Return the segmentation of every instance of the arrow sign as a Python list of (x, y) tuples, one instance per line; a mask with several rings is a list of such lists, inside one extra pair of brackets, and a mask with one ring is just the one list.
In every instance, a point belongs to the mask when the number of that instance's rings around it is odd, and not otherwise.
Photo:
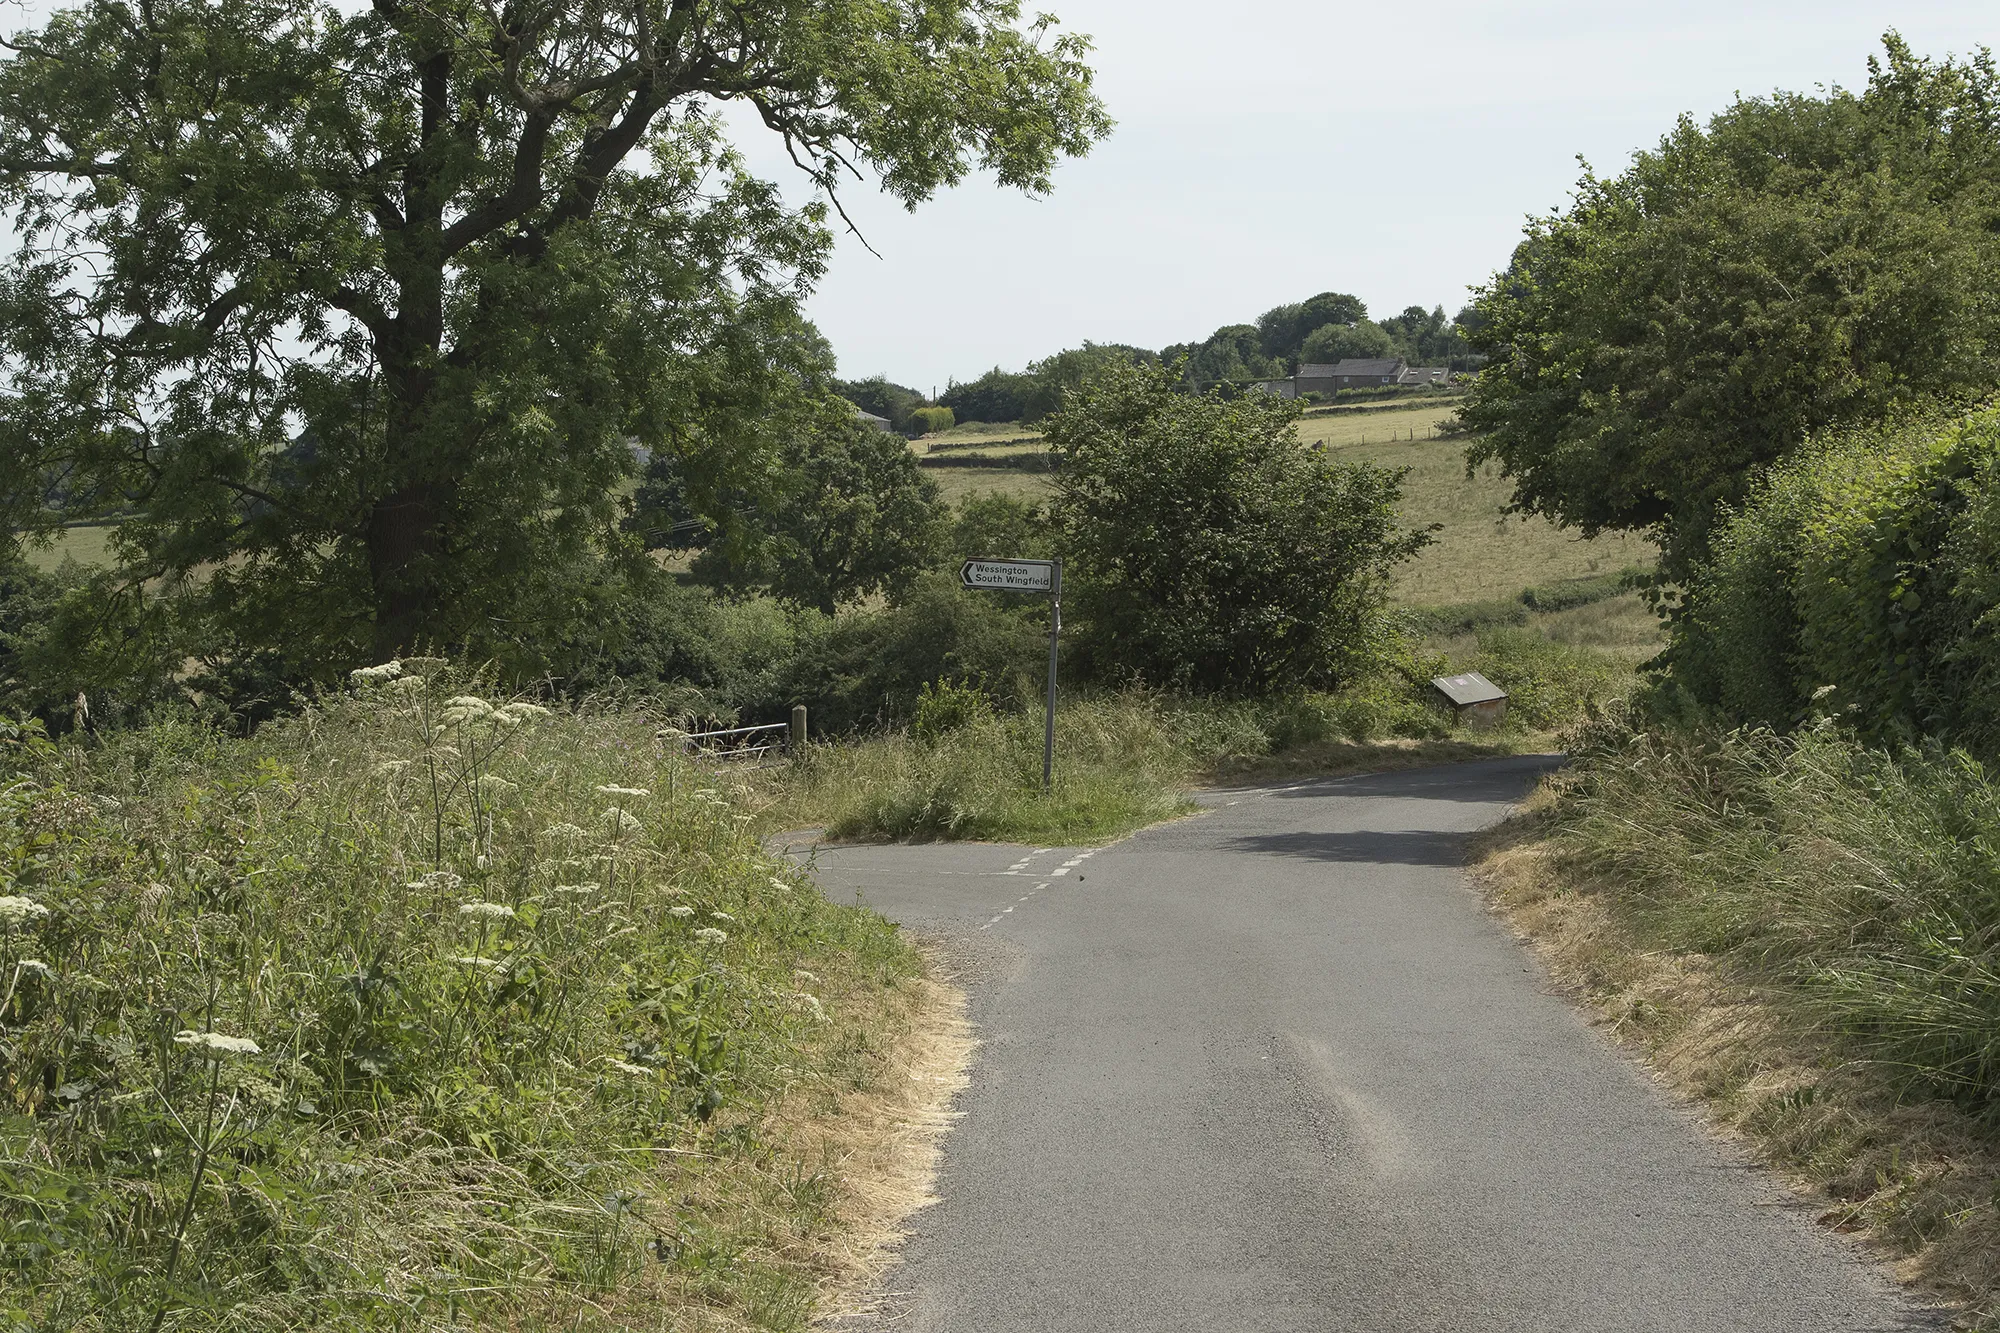
[(961, 567), (961, 580), (964, 586), (973, 589), (1033, 592), (1052, 592), (1058, 589), (1057, 562), (1038, 560), (968, 560)]

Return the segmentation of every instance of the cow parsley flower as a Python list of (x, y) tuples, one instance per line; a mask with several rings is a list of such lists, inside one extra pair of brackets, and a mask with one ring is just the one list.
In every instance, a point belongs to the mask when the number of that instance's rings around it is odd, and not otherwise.
[(42, 904), (25, 897), (16, 895), (0, 895), (0, 928), (16, 928), (33, 922), (48, 915), (50, 910)]
[(505, 964), (498, 960), (477, 956), (451, 956), (448, 961), (461, 965), (481, 968), (498, 971), (504, 969)]
[(677, 905), (667, 909), (668, 914), (674, 917), (682, 919), (691, 918), (694, 914), (694, 908), (683, 905)]
[(582, 839), (590, 836), (586, 830), (574, 824), (566, 822), (560, 822), (548, 826), (542, 830), (545, 836), (560, 839)]
[(653, 1077), (657, 1071), (643, 1066), (615, 1059), (609, 1061), (612, 1068), (620, 1072), (637, 1077)]
[(38, 959), (28, 958), (20, 961), (17, 968), (24, 974), (46, 978), (52, 975), (52, 971), (46, 963)]
[(651, 794), (649, 789), (606, 784), (597, 786), (595, 790), (600, 794), (618, 797), (637, 798), (645, 798)]
[(503, 796), (518, 790), (518, 785), (494, 774), (484, 774), (478, 780), (478, 786), (483, 793), (493, 796)]
[(586, 895), (596, 892), (601, 885), (597, 882), (588, 882), (576, 884), (558, 884), (554, 886), (552, 891), (559, 894), (578, 895)]
[(710, 909), (709, 914), (713, 919), (727, 922), (734, 923), (735, 919), (731, 914), (717, 909)]
[(375, 666), (356, 669), (350, 672), (350, 679), (358, 687), (382, 684), (395, 679), (402, 674), (402, 663), (397, 659)]
[(549, 708), (524, 701), (515, 701), (496, 711), (506, 715), (513, 721), (522, 722), (551, 715)]
[(770, 880), (770, 885), (781, 893), (789, 894), (792, 890), (791, 886), (781, 879), (773, 876)]
[(705, 943), (716, 944), (723, 944), (728, 938), (727, 932), (714, 928), (703, 928), (694, 931), (694, 938)]
[(612, 828), (613, 836), (619, 836), (640, 831), (643, 827), (639, 820), (620, 807), (614, 807), (603, 811), (601, 819)]
[(462, 886), (463, 880), (459, 875), (448, 870), (436, 870), (425, 874), (418, 879), (407, 883), (405, 887), (412, 889), (429, 890), (445, 893), (452, 892)]
[(514, 918), (517, 914), (512, 907), (502, 903), (479, 901), (461, 904), (457, 911), (460, 916), (492, 920), (501, 920)]
[(253, 1055), (261, 1053), (259, 1045), (249, 1038), (235, 1037), (213, 1032), (196, 1032), (192, 1030), (183, 1030), (175, 1034), (174, 1041), (178, 1044), (199, 1052), (209, 1059), (219, 1059), (230, 1054)]

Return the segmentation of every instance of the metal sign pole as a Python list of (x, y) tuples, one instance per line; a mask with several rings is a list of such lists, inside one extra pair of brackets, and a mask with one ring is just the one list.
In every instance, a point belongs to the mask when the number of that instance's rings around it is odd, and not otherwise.
[(1057, 693), (1058, 641), (1061, 623), (1061, 565), (1059, 561), (1054, 563), (1051, 592), (1051, 612), (1045, 728), (1043, 788), (1045, 795), (1051, 791)]
[(1057, 695), (1058, 647), (1061, 620), (1061, 565), (1059, 561), (1032, 559), (972, 559), (964, 562), (960, 572), (961, 584), (968, 589), (1013, 592), (1047, 592), (1051, 600), (1048, 676), (1045, 715), (1043, 790), (1046, 796), (1052, 789), (1054, 738)]

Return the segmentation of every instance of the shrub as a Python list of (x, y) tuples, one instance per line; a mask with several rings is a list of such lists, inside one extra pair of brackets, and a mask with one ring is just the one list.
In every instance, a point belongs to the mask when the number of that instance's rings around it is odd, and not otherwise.
[(1894, 742), (1936, 735), (1992, 755), (2000, 745), (2000, 655), (1993, 632), (2000, 613), (2000, 409), (1987, 409), (1951, 422), (1930, 417), (1830, 441), (1774, 471), (1767, 485), (1717, 533), (1714, 559), (1701, 569), (1676, 620), (1669, 657), (1676, 683), (1698, 702), (1728, 718), (1781, 728), (1795, 726), (1817, 707), (1852, 721), (1868, 739)]
[(991, 702), (983, 692), (972, 686), (943, 679), (920, 688), (910, 731), (918, 740), (934, 743), (948, 733), (990, 721), (995, 716)]
[(1151, 685), (1245, 694), (1331, 686), (1361, 673), (1380, 651), (1387, 572), (1430, 539), (1398, 528), (1395, 513), (1403, 473), (1335, 463), (1298, 442), (1296, 403), (1260, 394), (1236, 399), (1176, 392), (1170, 374), (1153, 367), (1116, 365), (1069, 396), (1044, 431), (1059, 456), (1054, 520), (1086, 661), (1101, 677), (1134, 677)]
[(914, 409), (910, 415), (913, 423), (924, 435), (949, 430), (955, 423), (955, 416), (952, 408), (945, 406), (927, 406)]
[(1478, 651), (1462, 668), (1480, 672), (1509, 693), (1508, 717), (1510, 722), (1537, 729), (1557, 729), (1580, 719), (1632, 682), (1614, 661), (1588, 649), (1551, 640), (1531, 630), (1504, 628), (1483, 631), (1478, 638)]

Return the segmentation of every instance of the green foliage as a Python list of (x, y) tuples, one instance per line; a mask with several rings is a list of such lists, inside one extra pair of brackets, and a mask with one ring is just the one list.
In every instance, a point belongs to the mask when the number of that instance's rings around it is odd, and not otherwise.
[(1508, 716), (1510, 724), (1537, 730), (1551, 730), (1571, 725), (1610, 702), (1632, 678), (1614, 662), (1585, 648), (1554, 641), (1527, 628), (1504, 627), (1485, 630), (1478, 635), (1478, 651), (1460, 668), (1479, 672), (1509, 693)]
[(1570, 210), (1532, 222), (1509, 267), (1477, 296), (1472, 342), (1492, 356), (1461, 416), (1480, 435), (1468, 455), (1474, 463), (1496, 459), (1514, 480), (1517, 504), (1591, 535), (1606, 529), (1655, 529), (1664, 540), (1664, 571), (1681, 579), (1706, 556), (1716, 513), (1741, 501), (1762, 471), (1829, 427), (1867, 422), (1928, 396), (1978, 396), (2000, 383), (2000, 233), (1989, 224), (2000, 197), (2000, 77), (1985, 54), (1966, 62), (1921, 60), (1891, 33), (1864, 93), (1784, 94), (1740, 101), (1701, 127), (1688, 118), (1617, 178), (1586, 175)]
[(47, 1330), (525, 1327), (550, 1308), (615, 1307), (621, 1284), (644, 1265), (648, 1302), (745, 1309), (760, 1290), (807, 1309), (814, 1275), (783, 1255), (796, 1240), (783, 1204), (758, 1198), (758, 1180), (810, 1166), (759, 1132), (760, 1116), (780, 1094), (854, 1086), (851, 1044), (869, 1039), (871, 1007), (917, 965), (888, 922), (829, 902), (749, 836), (730, 797), (655, 742), (656, 721), (612, 712), (555, 713), (499, 700), (441, 663), (409, 661), (360, 673), (355, 691), (240, 742), (183, 722), (120, 734), (106, 748), (57, 750), (30, 731), (7, 734), (0, 842), (9, 884), (0, 914), (0, 1303), (21, 1326)]
[(1029, 400), (1035, 389), (1034, 377), (1030, 374), (1007, 372), (997, 366), (977, 379), (963, 384), (953, 384), (940, 399), (940, 404), (951, 409), (959, 421), (1003, 423), (1025, 420), (1029, 413)]
[(1258, 347), (1264, 356), (1281, 362), (1285, 371), (1292, 371), (1303, 358), (1300, 351), (1309, 336), (1325, 325), (1355, 325), (1368, 319), (1366, 304), (1357, 297), (1345, 293), (1322, 292), (1301, 303), (1277, 306), (1257, 319)]
[(1329, 324), (1318, 329), (1306, 339), (1298, 355), (1302, 363), (1325, 364), (1351, 358), (1356, 359), (1389, 358), (1398, 355), (1396, 340), (1380, 325), (1365, 320), (1352, 325)]
[(839, 394), (865, 411), (888, 420), (892, 431), (905, 436), (919, 432), (913, 417), (914, 412), (925, 405), (925, 397), (918, 391), (889, 381), (879, 375), (865, 380), (842, 382), (835, 385)]
[(1643, 927), (1657, 948), (1715, 954), (1742, 977), (1779, 988), (1841, 1046), (1920, 1090), (1950, 1096), (1988, 1117), (2000, 1112), (2000, 865), (1991, 831), (2000, 819), (2000, 792), (1984, 768), (1961, 754), (1888, 755), (1818, 727), (1786, 742), (1767, 732), (1634, 735), (1605, 724), (1584, 739), (1557, 811), (1559, 846), (1576, 859), (1620, 911)]
[(995, 717), (992, 703), (985, 693), (972, 685), (941, 679), (920, 689), (910, 728), (911, 734), (920, 741), (934, 743), (950, 732), (990, 722)]
[(1846, 718), (1877, 742), (1939, 736), (1989, 755), (2000, 749), (2000, 654), (1993, 648), (1993, 628), (2000, 611), (2000, 409), (1989, 408), (1952, 422), (1924, 416), (1900, 426), (1837, 438), (1773, 471), (1767, 485), (1720, 527), (1712, 561), (1702, 567), (1676, 620), (1670, 658), (1676, 682), (1692, 699), (1728, 717), (1783, 729), (1803, 720), (1812, 709)]
[(760, 500), (745, 496), (745, 508), (716, 514), (707, 519), (726, 539), (712, 542), (691, 567), (696, 578), (724, 587), (765, 589), (778, 598), (831, 613), (837, 605), (881, 593), (899, 594), (930, 560), (945, 517), (935, 482), (924, 476), (903, 440), (855, 418), (842, 403), (825, 404), (817, 420), (794, 436), (783, 449), (781, 472)]
[[(1000, 4), (793, 0), (725, 15), (655, 0), (560, 4), (506, 17), (470, 0), (332, 8), (296, 0), (162, 0), (137, 17), (117, 0), (88, 0), (23, 36), (0, 68), (0, 201), (17, 241), (0, 281), (0, 335), (9, 381), (0, 405), (0, 502), (10, 534), (116, 513), (119, 585), (179, 598), (219, 654), (273, 649), (324, 682), (359, 655), (433, 639), (488, 652), (488, 627), (560, 639), (578, 627), (568, 581), (632, 554), (615, 535), (613, 494), (631, 471), (631, 443), (677, 455), (695, 492), (763, 477), (793, 425), (791, 404), (816, 400), (832, 358), (798, 308), (829, 253), (827, 195), (854, 162), (910, 206), (984, 168), (1006, 186), (1044, 192), (1059, 158), (1087, 151), (1111, 123), (1090, 88), (1086, 41)], [(820, 197), (794, 210), (728, 148), (714, 104), (750, 102), (805, 168)]]
[(1198, 391), (1220, 384), (1240, 384), (1246, 381), (1281, 376), (1286, 368), (1283, 361), (1264, 352), (1262, 335), (1256, 326), (1244, 324), (1221, 327), (1201, 343), (1167, 347), (1161, 354), (1163, 362), (1171, 365), (1186, 359), (1181, 373), (1187, 386)]
[(921, 433), (929, 434), (950, 429), (957, 422), (952, 408), (948, 406), (928, 406), (915, 409), (911, 414), (912, 421)]
[(1240, 693), (1328, 686), (1353, 677), (1375, 656), (1382, 634), (1379, 622), (1388, 570), (1430, 541), (1427, 534), (1398, 531), (1395, 513), (1402, 473), (1335, 463), (1297, 439), (1298, 404), (1263, 395), (1234, 400), (1177, 393), (1166, 370), (1115, 368), (1072, 395), (1044, 432), (1060, 458), (1054, 511), (1070, 604), (1076, 611), (1085, 660), (1098, 672), (1164, 685)]

